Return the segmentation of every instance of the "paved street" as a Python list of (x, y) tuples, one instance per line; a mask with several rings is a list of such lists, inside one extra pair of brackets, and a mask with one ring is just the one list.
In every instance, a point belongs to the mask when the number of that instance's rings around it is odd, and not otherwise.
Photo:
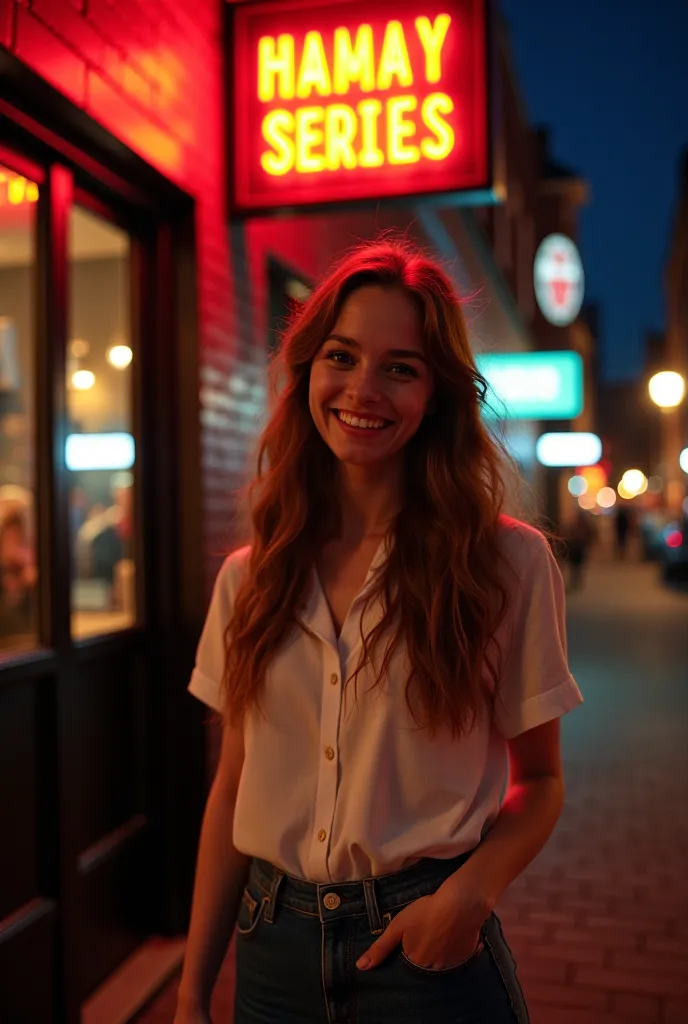
[[(688, 722), (688, 596), (661, 589), (652, 566), (593, 565), (583, 591), (569, 598), (569, 660), (587, 702), (564, 720), (564, 748), (568, 795), (565, 812), (548, 847), (511, 889), (498, 909), (518, 963), (534, 1024), (686, 1024), (688, 1020)], [(231, 970), (228, 965), (217, 993), (215, 1024), (231, 1023)], [(171, 1024), (174, 1000), (170, 989), (140, 1019), (140, 1024)]]

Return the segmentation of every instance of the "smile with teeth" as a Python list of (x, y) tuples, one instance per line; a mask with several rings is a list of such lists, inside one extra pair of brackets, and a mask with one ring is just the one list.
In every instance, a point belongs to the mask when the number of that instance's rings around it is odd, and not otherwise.
[(332, 409), (337, 418), (348, 426), (364, 430), (379, 430), (390, 424), (390, 421), (379, 418), (370, 418), (360, 417), (341, 410)]

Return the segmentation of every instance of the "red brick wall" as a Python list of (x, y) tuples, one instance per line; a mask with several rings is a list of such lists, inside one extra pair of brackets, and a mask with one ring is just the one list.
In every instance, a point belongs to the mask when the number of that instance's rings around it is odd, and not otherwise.
[(262, 355), (260, 348), (238, 344), (233, 285), (243, 272), (233, 273), (226, 223), (224, 149), (224, 94), (222, 60), (222, 0), (14, 0), (0, 0), (0, 42), (27, 64), (197, 200), (199, 297), (201, 324), (201, 393), (206, 525), (207, 584), (217, 568), (217, 553), (228, 544), (231, 494), (238, 482), (253, 424), (253, 407), (261, 399)]

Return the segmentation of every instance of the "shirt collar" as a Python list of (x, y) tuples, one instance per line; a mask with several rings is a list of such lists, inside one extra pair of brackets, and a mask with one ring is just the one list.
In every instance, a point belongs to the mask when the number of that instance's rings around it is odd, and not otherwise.
[[(360, 623), (361, 603), (365, 601), (388, 557), (390, 549), (390, 542), (386, 537), (380, 544), (373, 558), (363, 585), (353, 601), (339, 639), (337, 637), (329, 608), (315, 567), (311, 570), (308, 593), (299, 617), (306, 629), (337, 650), (346, 633), (352, 647), (357, 647), (360, 643)], [(368, 631), (373, 627), (367, 614), (365, 627)], [(375, 609), (374, 619), (379, 620), (381, 609)], [(355, 630), (355, 638), (347, 635)]]

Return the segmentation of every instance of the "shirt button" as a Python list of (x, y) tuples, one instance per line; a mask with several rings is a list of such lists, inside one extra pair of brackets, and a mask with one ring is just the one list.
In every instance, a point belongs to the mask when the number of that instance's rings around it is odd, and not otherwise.
[(330, 747), (326, 747), (324, 753), (325, 753), (325, 757), (330, 761), (334, 759), (335, 755), (334, 749)]
[(327, 836), (327, 835), (326, 831), (321, 829), (318, 833), (317, 837), (320, 842), (324, 842)]
[(338, 683), (339, 679), (338, 674), (334, 673), (330, 676), (330, 681), (332, 685), (336, 685)]
[(335, 910), (339, 907), (341, 903), (341, 899), (337, 894), (333, 893), (327, 893), (323, 898), (323, 902), (325, 907), (329, 910)]

